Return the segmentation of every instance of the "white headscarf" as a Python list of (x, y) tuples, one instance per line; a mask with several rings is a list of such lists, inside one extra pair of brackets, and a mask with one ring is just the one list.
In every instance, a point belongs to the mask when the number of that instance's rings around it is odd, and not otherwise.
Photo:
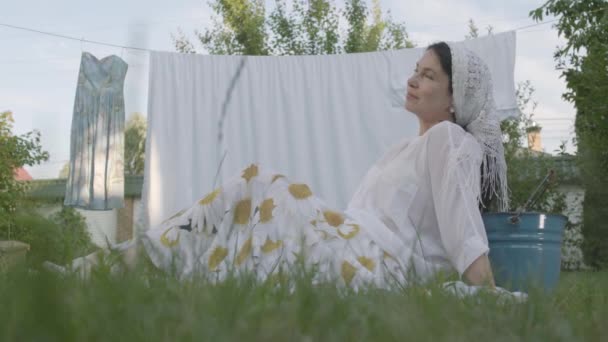
[(450, 48), (452, 60), (452, 84), (456, 123), (463, 127), (469, 133), (474, 136), (480, 145), (484, 156), (482, 164), (482, 193), (490, 193), (497, 196), (499, 211), (508, 211), (507, 166), (505, 160), (499, 119), (493, 95), (492, 79), (489, 69), (480, 57), (459, 43), (447, 43)]

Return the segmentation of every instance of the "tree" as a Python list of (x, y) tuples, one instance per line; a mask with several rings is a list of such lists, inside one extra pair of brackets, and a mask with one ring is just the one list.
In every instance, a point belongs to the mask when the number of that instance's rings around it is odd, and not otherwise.
[(578, 152), (577, 156), (585, 193), (583, 205), (583, 250), (586, 263), (591, 266), (599, 268), (608, 267), (608, 209), (605, 205), (608, 201), (608, 158), (608, 96), (608, 23), (608, 3), (604, 0), (549, 0), (540, 7), (530, 12), (530, 16), (540, 22), (546, 14), (559, 17), (555, 26), (558, 30), (558, 34), (566, 40), (565, 45), (558, 47), (554, 54), (557, 66), (566, 82), (568, 91), (562, 95), (564, 99), (573, 103), (577, 111), (575, 125), (575, 129)]
[[(266, 43), (267, 39), (267, 33), (264, 27), (265, 21), (265, 8), (263, 0), (217, 0), (210, 5), (217, 16), (212, 17), (212, 28), (203, 30), (204, 32), (197, 32), (198, 37), (203, 46), (212, 54), (223, 54), (266, 55), (268, 51)], [(185, 39), (183, 33), (181, 38)]]
[[(473, 19), (469, 19), (468, 26), (469, 32), (465, 37), (466, 40), (471, 39), (478, 38), (479, 36), (479, 30), (475, 23)], [(489, 25), (486, 28), (488, 36), (493, 34), (493, 26)]]
[[(268, 16), (262, 0), (216, 0), (210, 4), (215, 14), (212, 18), (212, 26), (195, 33), (202, 47), (211, 54), (276, 55), (313, 55), (361, 52), (413, 47), (403, 23), (394, 22), (388, 12), (383, 18), (379, 0), (373, 0), (371, 13), (365, 0), (347, 0), (343, 9), (338, 9), (330, 0), (294, 0), (289, 7), (284, 0), (276, 0), (274, 9)], [(187, 54), (196, 52), (194, 46), (180, 30), (173, 38), (176, 49)], [(344, 23), (346, 28), (340, 29), (340, 23)]]
[[(536, 130), (541, 128), (533, 119), (538, 102), (534, 99), (535, 89), (529, 80), (517, 84), (516, 97), (520, 116), (509, 118), (501, 122), (501, 129), (503, 133), (503, 144), (506, 162), (508, 166), (507, 175), (510, 192), (509, 196), (510, 200), (511, 212), (520, 209), (525, 203), (533, 191), (540, 183), (554, 164), (553, 157), (544, 153), (531, 150), (528, 145), (528, 133), (532, 130)], [(557, 183), (554, 182), (532, 207), (526, 210), (550, 213), (561, 213), (564, 209), (562, 195), (557, 190)]]
[(37, 131), (32, 131), (20, 136), (15, 136), (12, 131), (14, 121), (11, 111), (0, 112), (0, 232), (9, 232), (14, 225), (15, 213), (18, 200), (22, 197), (27, 188), (27, 182), (15, 181), (15, 170), (25, 165), (31, 166), (47, 160), (49, 156), (48, 152), (42, 150), (40, 142), (40, 133)]
[(479, 34), (478, 29), (473, 20), (474, 19), (469, 19), (468, 25), (469, 31), (468, 35), (465, 36), (465, 39), (469, 39), (478, 38)]
[(59, 172), (58, 177), (60, 179), (67, 179), (69, 175), (70, 166), (70, 162), (69, 161), (65, 163)]
[(140, 113), (134, 112), (126, 123), (125, 134), (125, 152), (124, 172), (128, 175), (143, 175), (144, 171), (145, 147), (147, 124), (145, 117)]

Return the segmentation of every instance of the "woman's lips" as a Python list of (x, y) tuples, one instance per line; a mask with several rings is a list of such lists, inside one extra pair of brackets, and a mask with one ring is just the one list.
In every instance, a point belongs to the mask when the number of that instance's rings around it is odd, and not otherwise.
[(419, 99), (415, 96), (409, 93), (408, 92), (406, 98), (412, 100), (416, 100)]

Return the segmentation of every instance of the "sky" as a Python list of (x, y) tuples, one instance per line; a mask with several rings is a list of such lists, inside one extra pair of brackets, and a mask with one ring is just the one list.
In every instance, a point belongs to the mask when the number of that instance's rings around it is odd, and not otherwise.
[[(194, 41), (194, 31), (209, 27), (213, 13), (206, 0), (110, 0), (100, 1), (54, 0), (16, 1), (0, 0), (0, 40), (3, 46), (0, 56), (0, 111), (12, 110), (15, 120), (14, 133), (21, 134), (36, 129), (41, 132), (43, 148), (50, 153), (50, 160), (41, 165), (25, 168), (37, 179), (56, 178), (61, 168), (69, 159), (70, 131), (75, 93), (81, 54), (85, 50), (100, 58), (113, 54), (122, 57), (129, 65), (125, 86), (125, 109), (127, 117), (134, 112), (146, 114), (148, 57), (146, 52), (115, 47), (109, 47), (4, 27), (2, 23), (89, 40), (162, 51), (175, 51), (171, 37), (180, 29)], [(418, 47), (442, 40), (456, 41), (463, 39), (468, 32), (468, 20), (472, 18), (482, 33), (489, 24), (495, 33), (512, 30), (534, 24), (527, 13), (543, 4), (545, 0), (429, 0), (421, 1), (399, 0), (380, 0), (383, 11), (390, 10), (393, 20), (405, 23), (410, 37)], [(567, 140), (567, 151), (572, 153), (576, 151), (573, 145), (575, 108), (561, 98), (567, 87), (556, 68), (553, 55), (557, 46), (565, 44), (551, 24), (545, 24), (517, 31), (515, 82), (529, 80), (535, 89), (534, 99), (538, 102), (534, 117), (542, 127), (542, 144), (545, 152), (554, 153), (563, 140)], [(271, 7), (275, 0), (266, 0), (267, 5)], [(344, 1), (334, 0), (339, 7)]]

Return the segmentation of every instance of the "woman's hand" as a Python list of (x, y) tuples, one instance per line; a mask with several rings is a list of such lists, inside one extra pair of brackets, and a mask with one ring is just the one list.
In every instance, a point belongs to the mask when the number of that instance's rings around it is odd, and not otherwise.
[(494, 279), (489, 260), (487, 255), (484, 254), (476, 259), (465, 271), (463, 275), (464, 275), (465, 281), (470, 285), (484, 286), (488, 286), (495, 289)]

